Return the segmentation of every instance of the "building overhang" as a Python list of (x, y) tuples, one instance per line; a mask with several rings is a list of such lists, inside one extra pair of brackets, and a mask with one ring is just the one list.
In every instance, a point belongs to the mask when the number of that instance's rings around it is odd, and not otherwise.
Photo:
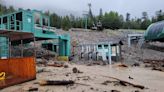
[(20, 31), (6, 30), (1, 30), (0, 28), (0, 37), (6, 37), (10, 39), (10, 41), (14, 41), (23, 40), (33, 39), (34, 37), (33, 33), (25, 32)]

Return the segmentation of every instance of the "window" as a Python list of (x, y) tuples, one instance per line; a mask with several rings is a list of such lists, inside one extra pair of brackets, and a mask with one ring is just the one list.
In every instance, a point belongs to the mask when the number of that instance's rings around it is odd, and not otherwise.
[(16, 20), (16, 25), (18, 25), (16, 28), (16, 30), (22, 30), (22, 12), (18, 12), (20, 13), (16, 13), (16, 18), (17, 22)]
[(108, 49), (108, 45), (104, 45), (104, 48), (107, 49)]
[(3, 22), (4, 24), (7, 23), (7, 17), (3, 17)]
[(14, 20), (14, 14), (12, 14), (10, 18), (10, 21), (13, 22)]
[(98, 49), (102, 49), (102, 45), (98, 45)]
[(43, 18), (43, 24), (44, 26), (48, 26), (48, 18)]
[(14, 15), (13, 13), (10, 17), (10, 29), (13, 30), (14, 30), (15, 26), (14, 25)]
[(112, 55), (116, 55), (116, 47), (114, 46), (112, 46)]
[(22, 12), (18, 12), (20, 13), (16, 13), (16, 20), (22, 21)]
[(38, 13), (36, 13), (35, 12), (34, 17), (35, 24), (42, 24), (40, 23), (40, 19), (41, 15)]

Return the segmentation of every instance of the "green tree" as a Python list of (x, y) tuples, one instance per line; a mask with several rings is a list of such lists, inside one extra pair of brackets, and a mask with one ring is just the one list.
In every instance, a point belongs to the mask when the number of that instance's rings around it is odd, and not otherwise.
[(147, 29), (147, 28), (151, 23), (152, 22), (148, 19), (148, 15), (147, 12), (143, 12), (142, 15), (143, 22), (142, 20), (141, 25), (141, 29)]
[(147, 28), (151, 23), (152, 22), (148, 19), (143, 21), (142, 21), (141, 25), (141, 29), (147, 29)]
[(75, 19), (75, 28), (84, 28), (84, 22), (85, 22), (82, 18), (78, 17), (76, 18)]
[(123, 21), (122, 18), (123, 16), (120, 15), (116, 12), (112, 11), (108, 13), (105, 13), (105, 14), (102, 19), (102, 24), (104, 28), (117, 29), (121, 28), (122, 26)]
[(61, 24), (62, 18), (55, 13), (51, 14), (50, 15), (50, 26), (58, 28), (61, 28)]
[(71, 27), (71, 23), (69, 17), (70, 16), (65, 16), (62, 20), (62, 28), (65, 30), (69, 30)]
[(74, 15), (72, 14), (68, 17), (70, 17), (70, 23), (72, 28), (75, 28), (76, 26), (76, 20)]
[(13, 6), (10, 6), (7, 12), (7, 13), (11, 13), (16, 11)]
[(157, 21), (161, 21), (164, 20), (164, 14), (162, 10), (160, 10), (156, 12)]

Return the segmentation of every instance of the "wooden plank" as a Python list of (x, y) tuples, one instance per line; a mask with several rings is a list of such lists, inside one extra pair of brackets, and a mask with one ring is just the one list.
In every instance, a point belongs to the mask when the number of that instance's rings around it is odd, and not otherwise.
[(21, 80), (19, 80), (15, 82), (16, 81), (11, 81), (11, 84), (10, 81), (5, 85), (0, 85), (2, 89), (2, 87), (7, 87), (9, 85), (14, 85), (18, 83), (20, 83), (31, 80), (36, 78), (36, 72), (35, 61), (35, 57), (26, 57), (24, 58), (16, 58), (4, 59), (0, 59), (0, 72), (6, 72), (6, 74), (10, 75), (14, 76), (13, 77), (9, 79), (6, 79), (5, 81), (14, 79), (13, 78), (21, 78)]
[(8, 64), (8, 60), (7, 59), (4, 59), (0, 60), (0, 72), (8, 72), (9, 70)]

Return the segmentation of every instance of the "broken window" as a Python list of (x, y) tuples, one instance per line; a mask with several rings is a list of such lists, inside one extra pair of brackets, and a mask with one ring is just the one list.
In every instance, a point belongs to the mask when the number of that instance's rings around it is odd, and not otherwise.
[(10, 29), (13, 30), (14, 30), (15, 25), (14, 24), (14, 15), (13, 13), (10, 17)]
[(15, 21), (14, 20), (14, 14), (12, 14), (10, 18), (11, 22)]
[(3, 28), (7, 29), (7, 16), (5, 17), (3, 17), (2, 23), (3, 23), (5, 27)]
[(43, 20), (43, 24), (44, 26), (48, 26), (48, 18), (45, 18), (44, 16)]
[(116, 47), (114, 46), (112, 46), (112, 53), (111, 51), (112, 55), (116, 55)]
[(16, 20), (16, 25), (20, 25), (16, 27), (16, 30), (22, 30), (22, 12), (18, 13), (16, 13), (16, 18), (17, 22)]
[(54, 52), (57, 52), (57, 45), (54, 45)]
[(22, 21), (22, 12), (18, 13), (16, 13), (16, 20), (21, 21)]
[(102, 49), (102, 45), (98, 45), (98, 49)]
[(39, 24), (40, 26), (41, 22), (40, 24), (40, 19), (41, 15), (39, 13), (35, 13), (34, 16), (34, 18), (35, 24)]
[(104, 48), (107, 49), (108, 49), (108, 45), (104, 45)]
[(6, 24), (7, 22), (7, 17), (4, 17), (3, 20), (3, 24)]

